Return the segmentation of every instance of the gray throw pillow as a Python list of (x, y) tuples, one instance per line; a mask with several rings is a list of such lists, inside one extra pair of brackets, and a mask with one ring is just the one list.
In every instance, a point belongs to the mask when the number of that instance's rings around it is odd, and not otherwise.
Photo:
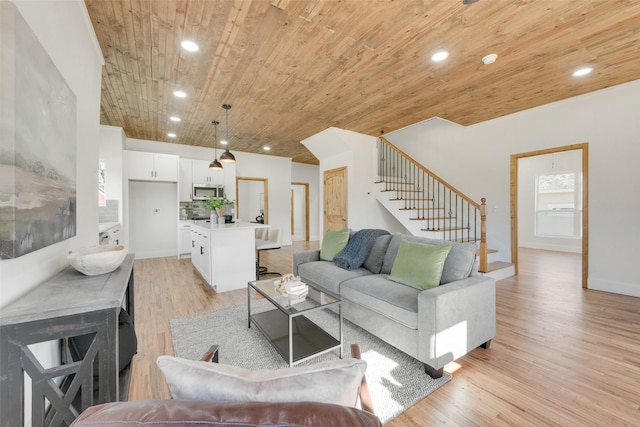
[(382, 267), (387, 249), (392, 238), (392, 235), (388, 234), (388, 235), (379, 236), (376, 240), (364, 264), (365, 268), (374, 274), (379, 274), (382, 268)]
[(366, 361), (359, 359), (348, 359), (325, 361), (314, 365), (273, 370), (250, 370), (229, 365), (190, 360), (171, 356), (160, 356), (156, 362), (163, 373), (173, 399), (196, 399), (200, 400), (244, 402), (252, 401), (271, 402), (296, 402), (309, 401), (329, 403), (352, 407), (356, 406), (359, 390), (366, 368)]

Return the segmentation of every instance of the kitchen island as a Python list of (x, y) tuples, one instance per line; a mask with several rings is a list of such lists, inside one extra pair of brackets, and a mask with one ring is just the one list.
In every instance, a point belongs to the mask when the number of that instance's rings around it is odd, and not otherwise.
[(256, 268), (255, 229), (270, 227), (268, 225), (246, 222), (219, 224), (202, 221), (195, 221), (191, 226), (191, 261), (206, 282), (218, 293), (238, 289), (244, 289), (249, 281), (255, 280)]

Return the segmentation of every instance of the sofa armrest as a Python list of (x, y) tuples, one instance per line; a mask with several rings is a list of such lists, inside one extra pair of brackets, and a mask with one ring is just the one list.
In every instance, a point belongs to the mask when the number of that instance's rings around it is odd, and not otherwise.
[(418, 319), (420, 327), (420, 335), (418, 353), (420, 359), (435, 369), (439, 369), (448, 363), (462, 356), (484, 343), (492, 339), (496, 333), (496, 318), (495, 279), (485, 276), (473, 276), (468, 278), (443, 285), (421, 292), (418, 297)]
[(318, 261), (320, 260), (320, 250), (310, 250), (306, 251), (297, 252), (293, 254), (293, 273), (296, 277), (298, 274), (298, 266), (305, 263), (309, 262)]

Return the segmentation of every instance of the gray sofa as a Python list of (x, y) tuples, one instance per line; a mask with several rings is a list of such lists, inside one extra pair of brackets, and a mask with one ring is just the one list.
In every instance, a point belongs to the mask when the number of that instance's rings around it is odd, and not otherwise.
[[(320, 250), (298, 252), (293, 255), (293, 272), (305, 282), (339, 295), (342, 300), (343, 317), (383, 340), (424, 363), (426, 373), (435, 378), (442, 375), (444, 365), (463, 356), (479, 346), (487, 348), (496, 331), (495, 279), (477, 274), (476, 247), (474, 243), (460, 243), (399, 234), (378, 237), (369, 252), (363, 266), (350, 270), (338, 267), (334, 262), (320, 260)], [(440, 286), (423, 291), (388, 279), (402, 239), (434, 245), (452, 245), (445, 261)]]

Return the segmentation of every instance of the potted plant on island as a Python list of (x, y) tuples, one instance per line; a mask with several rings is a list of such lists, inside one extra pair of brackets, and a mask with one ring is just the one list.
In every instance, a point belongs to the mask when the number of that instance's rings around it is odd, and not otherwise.
[[(214, 198), (207, 201), (203, 202), (203, 207), (211, 211), (210, 216), (211, 222), (224, 223), (224, 214), (227, 206), (233, 203), (233, 201), (227, 199), (226, 194), (221, 198)], [(216, 218), (214, 218), (214, 213), (215, 215)]]

